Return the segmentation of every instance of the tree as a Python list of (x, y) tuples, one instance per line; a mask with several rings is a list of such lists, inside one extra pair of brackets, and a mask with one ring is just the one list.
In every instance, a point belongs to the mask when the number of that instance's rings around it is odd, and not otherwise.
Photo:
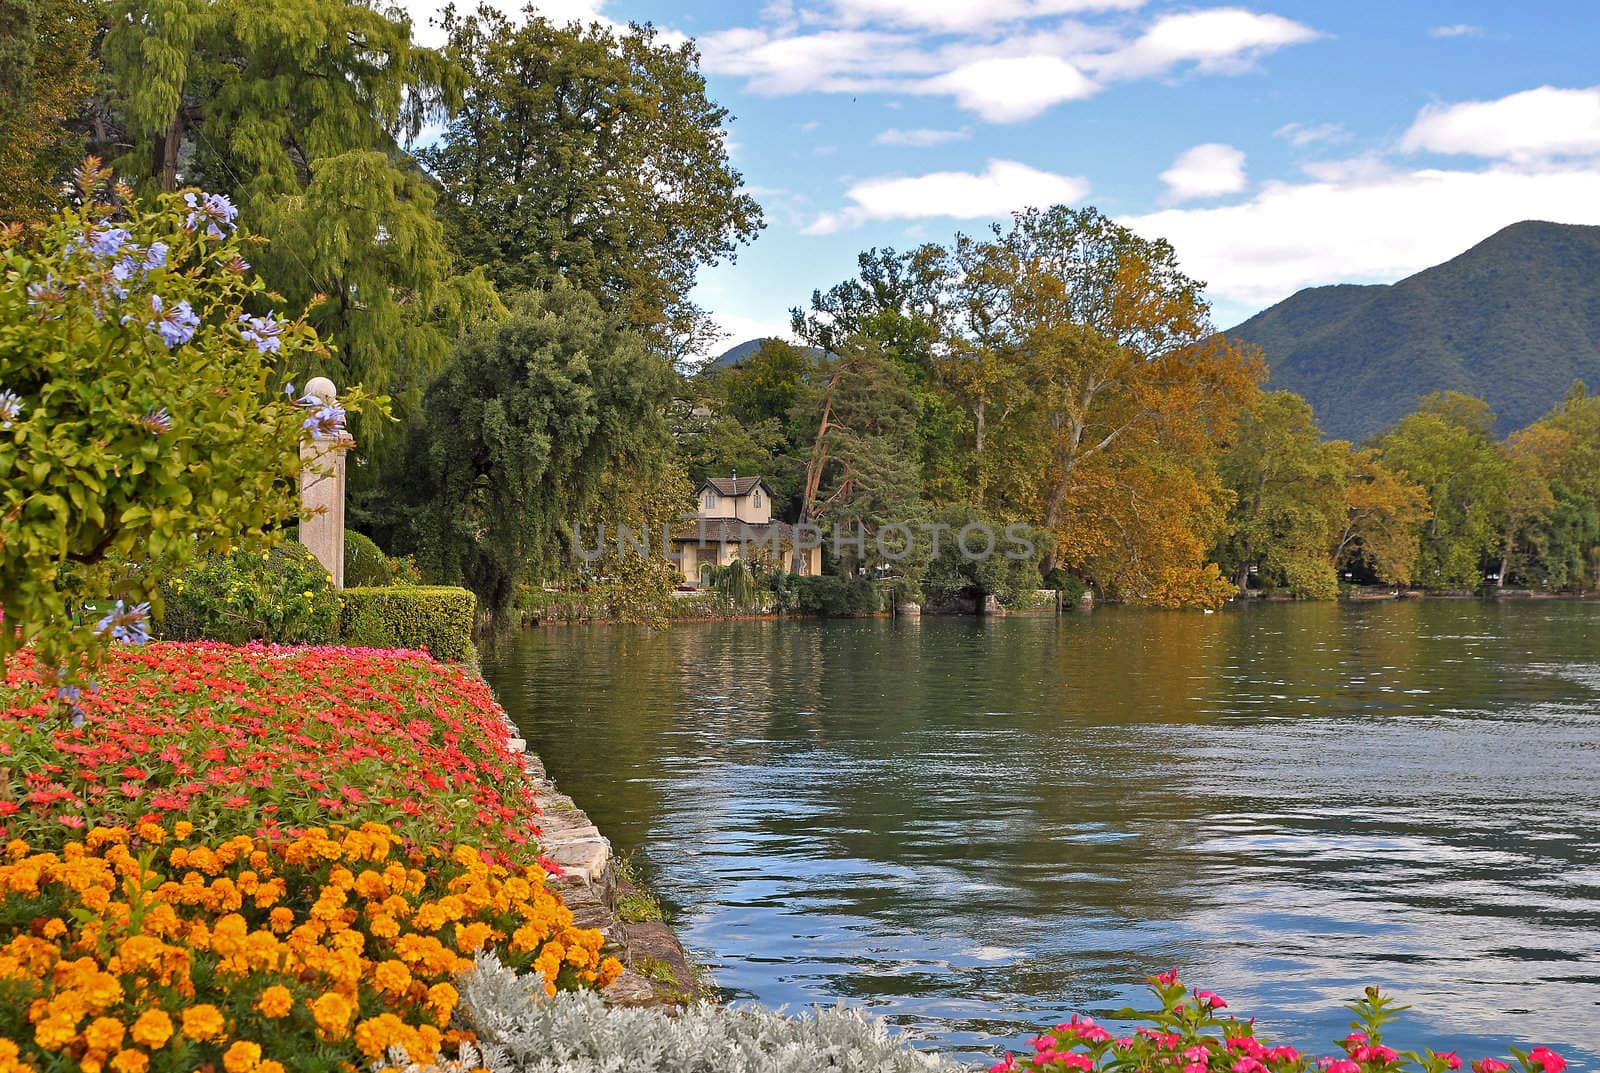
[(705, 372), (705, 377), (716, 393), (725, 401), (728, 412), (746, 426), (753, 426), (769, 420), (787, 421), (798, 399), (817, 376), (822, 365), (817, 356), (806, 350), (781, 340), (767, 339), (751, 354), (734, 367)]
[(1557, 501), (1552, 483), (1560, 472), (1565, 457), (1571, 449), (1571, 436), (1564, 430), (1542, 422), (1510, 433), (1503, 446), (1507, 476), (1503, 513), (1499, 567), (1496, 572), (1496, 587), (1503, 587), (1514, 572), (1520, 572), (1536, 558), (1541, 535), (1554, 516)]
[(517, 584), (554, 570), (571, 571), (570, 529), (597, 509), (607, 476), (655, 458), (667, 438), (661, 413), (672, 385), (670, 368), (586, 292), (562, 284), (518, 298), (509, 320), (485, 326), (466, 340), (454, 364), (429, 388), (408, 443), (406, 468), (416, 509), (413, 539), (419, 561), (433, 577), (473, 588), (485, 610), (496, 615), (509, 607)]
[(537, 15), (516, 26), (490, 6), (470, 15), (445, 14), (449, 56), (467, 75), (466, 97), (439, 142), (418, 155), (444, 189), (444, 210), (456, 242), (469, 263), (483, 265), (501, 287), (545, 286), (558, 277), (595, 294), (604, 307), (675, 355), (692, 353), (711, 336), (706, 316), (688, 298), (698, 268), (734, 256), (738, 245), (753, 239), (762, 225), (760, 207), (740, 190), (742, 178), (728, 163), (725, 136), (729, 113), (707, 99), (694, 43), (662, 44), (652, 27), (635, 25), (620, 34), (596, 24), (560, 26)]
[[(397, 137), (414, 135), (429, 112), (458, 96), (463, 76), (437, 52), (414, 45), (409, 23), (357, 0), (290, 0), (265, 6), (236, 0), (115, 0), (104, 55), (117, 109), (133, 146), (117, 165), (147, 188), (173, 189), (180, 174), (231, 194), (247, 224), (269, 240), (257, 267), (293, 311), (302, 311), (334, 347), (334, 359), (321, 369), (340, 383), (355, 382), (391, 392), (408, 405), (450, 356), (454, 332), (472, 313), (497, 307), (487, 281), (478, 273), (458, 274), (434, 208), (434, 189), (397, 146)], [(361, 429), (362, 444), (370, 448), (387, 433), (377, 424)]]
[(865, 545), (841, 557), (844, 568), (898, 562), (917, 574), (921, 571), (904, 532), (884, 532), (880, 546), (879, 533), (888, 526), (917, 524), (924, 514), (917, 463), (916, 400), (901, 369), (871, 341), (846, 340), (830, 365), (827, 379), (799, 403), (799, 409), (818, 421), (802, 497), (800, 521), (836, 527), (842, 536), (865, 532)]
[(1218, 562), (1231, 573), (1241, 595), (1245, 595), (1252, 572), (1270, 584), (1284, 586), (1294, 596), (1329, 599), (1337, 593), (1337, 577), (1330, 549), (1346, 519), (1345, 472), (1337, 445), (1324, 445), (1309, 403), (1289, 391), (1266, 392), (1240, 421), (1231, 444), (1219, 460), (1219, 472), (1234, 498)]
[(1423, 399), (1417, 412), (1406, 416), (1379, 439), (1380, 460), (1426, 490), (1432, 513), (1422, 532), (1417, 576), (1424, 588), (1477, 588), (1483, 580), (1486, 558), (1495, 551), (1500, 536), (1496, 522), (1503, 509), (1507, 484), (1506, 464), (1486, 431), (1493, 426), (1493, 416), (1482, 401), (1455, 392), (1436, 393)]
[[(1548, 486), (1552, 500), (1546, 517), (1534, 516), (1526, 532), (1524, 570), (1529, 579), (1558, 590), (1581, 591), (1600, 585), (1600, 397), (1590, 396), (1583, 382), (1577, 382), (1551, 414), (1523, 431), (1539, 438), (1523, 446), (1531, 448), (1538, 443), (1541, 456), (1556, 448), (1555, 436), (1564, 437)], [(1513, 489), (1512, 500), (1528, 494), (1528, 489)], [(1548, 468), (1548, 460), (1541, 458), (1537, 468), (1542, 472)], [(1515, 456), (1511, 464), (1515, 470), (1520, 465)]]
[(1376, 449), (1355, 449), (1346, 441), (1335, 441), (1329, 445), (1344, 476), (1344, 520), (1330, 554), (1336, 570), (1357, 566), (1382, 582), (1407, 585), (1411, 580), (1420, 550), (1420, 528), (1432, 516), (1425, 488), (1405, 482), (1400, 474), (1382, 462)]
[(306, 324), (245, 313), (265, 288), (246, 271), (230, 205), (210, 195), (164, 196), (153, 205), (99, 200), (104, 175), (92, 160), (79, 174), (83, 208), (56, 216), (33, 247), (22, 246), (20, 227), (0, 231), (0, 608), (0, 659), (30, 641), (46, 667), (59, 668), (63, 692), (109, 639), (136, 642), (147, 637), (150, 605), (159, 613), (161, 573), (178, 571), (208, 552), (261, 542), (298, 515), (299, 444), (313, 426), (336, 431), (343, 414), (327, 407), (310, 415), (281, 391), (283, 369), (321, 348)]
[(42, 223), (62, 201), (62, 186), (72, 166), (83, 158), (83, 131), (73, 122), (86, 105), (92, 91), (93, 66), (92, 50), (98, 30), (97, 7), (91, 0), (0, 0), (0, 222)]
[(1057, 207), (1018, 213), (1009, 230), (996, 226), (991, 240), (958, 239), (960, 343), (999, 371), (981, 378), (985, 410), (997, 385), (1006, 399), (1006, 421), (979, 420), (986, 438), (975, 481), (985, 505), (1005, 503), (1054, 536), (1053, 560), (1095, 572), (1103, 584), (1131, 599), (1193, 591), (1198, 602), (1214, 601), (1219, 590), (1202, 560), (1218, 533), (1229, 499), (1212, 466), (1213, 444), (1254, 396), (1262, 371), (1259, 355), (1238, 350), (1211, 332), (1199, 284), (1182, 273), (1170, 244), (1142, 238), (1094, 211)]

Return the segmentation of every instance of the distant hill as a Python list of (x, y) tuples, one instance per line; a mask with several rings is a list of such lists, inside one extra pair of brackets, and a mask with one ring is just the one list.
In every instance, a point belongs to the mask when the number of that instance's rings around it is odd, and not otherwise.
[[(754, 338), (732, 346), (700, 367), (702, 373), (717, 369), (735, 367), (759, 350), (763, 344), (769, 341), (782, 341), (766, 338)], [(820, 348), (808, 347), (799, 348), (816, 356), (822, 354)]]
[(1485, 398), (1499, 416), (1497, 431), (1502, 434), (1544, 416), (1577, 378), (1600, 388), (1600, 227), (1529, 221), (1507, 227), (1452, 260), (1390, 285), (1320, 287), (1303, 290), (1223, 334), (1261, 346), (1272, 371), (1269, 387), (1290, 389), (1309, 399), (1326, 434), (1360, 441), (1414, 409), (1419, 396), (1450, 388)]

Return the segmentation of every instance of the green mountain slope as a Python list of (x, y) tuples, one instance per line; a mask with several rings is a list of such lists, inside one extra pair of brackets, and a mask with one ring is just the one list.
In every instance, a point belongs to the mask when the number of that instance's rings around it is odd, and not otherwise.
[(1499, 415), (1498, 432), (1503, 433), (1542, 417), (1578, 378), (1600, 387), (1600, 227), (1529, 221), (1507, 227), (1456, 258), (1391, 285), (1322, 287), (1303, 290), (1223, 334), (1261, 346), (1271, 368), (1271, 386), (1299, 392), (1313, 404), (1320, 423), (1329, 436), (1360, 440), (1384, 428), (1414, 408), (1420, 396), (1449, 388), (1485, 398)]

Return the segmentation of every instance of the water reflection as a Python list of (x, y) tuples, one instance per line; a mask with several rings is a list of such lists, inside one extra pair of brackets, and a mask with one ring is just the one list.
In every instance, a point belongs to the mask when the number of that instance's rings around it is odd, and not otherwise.
[(675, 911), (684, 939), (711, 962), (724, 989), (772, 1004), (857, 1000), (948, 1046), (975, 1051), (1010, 1044), (1074, 1008), (1103, 1012), (1137, 1000), (1146, 973), (1176, 963), (1291, 1042), (1321, 1046), (1344, 1029), (1338, 1003), (1381, 980), (1416, 1005), (1401, 1043), (1430, 1042), (1477, 1053), (1493, 1038), (1555, 1043), (1591, 1060), (1600, 1053), (1600, 865), (1592, 816), (1600, 798), (1600, 605), (1573, 603), (1410, 602), (1368, 605), (1270, 605), (1214, 616), (1107, 610), (1055, 620), (706, 624), (657, 633), (603, 627), (533, 631), (498, 647), (486, 666), (499, 694), (557, 778), (641, 865)]

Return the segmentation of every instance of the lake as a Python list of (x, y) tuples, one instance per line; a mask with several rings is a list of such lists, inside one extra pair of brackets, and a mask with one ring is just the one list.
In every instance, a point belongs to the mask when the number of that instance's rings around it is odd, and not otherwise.
[(1349, 1017), (1339, 1006), (1376, 982), (1415, 1006), (1388, 1041), (1488, 1054), (1494, 1042), (1548, 1043), (1590, 1069), (1600, 1060), (1600, 603), (1433, 601), (1261, 605), (1211, 615), (1111, 608), (1060, 617), (681, 624), (661, 633), (616, 626), (529, 630), (497, 644), (484, 663), (498, 695), (555, 777), (661, 894), (683, 941), (710, 966), (726, 997), (794, 1007), (847, 999), (960, 1056), (994, 1055), (1074, 1010), (1099, 1015), (1144, 1000), (1143, 977), (1176, 964), (1188, 982), (1218, 991), (1273, 1039), (1327, 1054)]

